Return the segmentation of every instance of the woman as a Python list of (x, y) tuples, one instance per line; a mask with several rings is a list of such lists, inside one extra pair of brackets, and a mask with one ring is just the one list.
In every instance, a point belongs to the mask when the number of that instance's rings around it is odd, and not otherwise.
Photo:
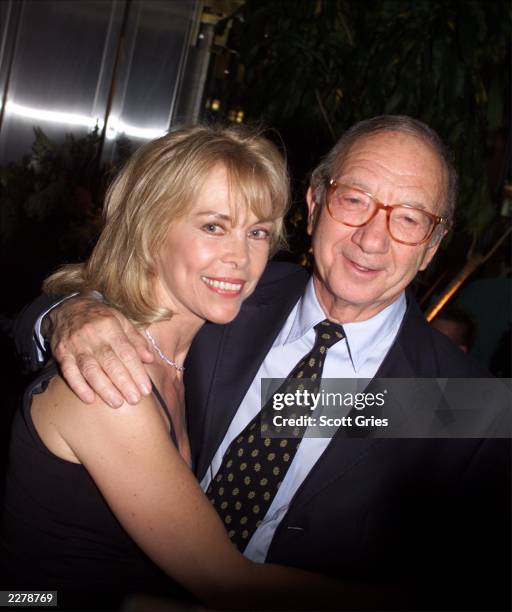
[(290, 606), (304, 601), (314, 586), (336, 592), (338, 587), (326, 578), (283, 567), (250, 563), (234, 549), (223, 525), (191, 474), (182, 381), (183, 363), (193, 337), (206, 320), (226, 324), (236, 316), (243, 300), (253, 291), (270, 254), (282, 238), (282, 219), (289, 198), (285, 162), (270, 142), (244, 129), (196, 127), (177, 131), (140, 148), (114, 182), (106, 197), (106, 224), (90, 259), (83, 265), (65, 266), (45, 282), (45, 290), (55, 293), (99, 290), (107, 302), (122, 310), (149, 340), (159, 358), (146, 367), (154, 385), (153, 393), (134, 405), (111, 411), (99, 398), (92, 406), (81, 403), (52, 366), (27, 390), (22, 411), (15, 417), (2, 532), (13, 582), (34, 588), (59, 588), (72, 596), (67, 605), (104, 606), (107, 592), (115, 598), (131, 591), (169, 591), (170, 577), (206, 603), (223, 607), (277, 606), (279, 594)]

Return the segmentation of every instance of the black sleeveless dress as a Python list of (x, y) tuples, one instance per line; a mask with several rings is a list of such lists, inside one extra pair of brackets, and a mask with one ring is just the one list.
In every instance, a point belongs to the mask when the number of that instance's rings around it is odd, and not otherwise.
[[(7, 479), (0, 526), (0, 589), (58, 590), (59, 609), (116, 610), (129, 593), (163, 594), (177, 598), (185, 598), (185, 592), (162, 572), (131, 539), (112, 512), (84, 466), (63, 460), (49, 451), (38, 435), (31, 417), (31, 402), (33, 394), (42, 392), (56, 372), (56, 366), (50, 366), (28, 388), (13, 421)], [(171, 415), (155, 386), (152, 390), (172, 423)]]

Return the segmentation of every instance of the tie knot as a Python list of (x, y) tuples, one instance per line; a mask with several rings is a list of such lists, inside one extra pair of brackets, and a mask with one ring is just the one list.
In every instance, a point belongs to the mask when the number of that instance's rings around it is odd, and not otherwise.
[(323, 346), (327, 349), (346, 337), (342, 326), (327, 319), (326, 319), (314, 326), (316, 337), (315, 345), (318, 347)]

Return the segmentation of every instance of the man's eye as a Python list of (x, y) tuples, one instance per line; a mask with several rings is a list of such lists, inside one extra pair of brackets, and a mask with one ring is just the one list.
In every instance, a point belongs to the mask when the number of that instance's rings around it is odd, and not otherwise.
[(360, 195), (356, 193), (352, 192), (346, 192), (339, 195), (338, 198), (339, 204), (344, 207), (353, 209), (356, 208), (360, 208), (366, 205), (367, 203), (364, 198)]
[(418, 217), (412, 214), (404, 213), (400, 213), (402, 214), (396, 215), (396, 221), (404, 225), (415, 226), (419, 225), (419, 221)]
[(252, 230), (251, 230), (249, 234), (252, 238), (254, 238), (258, 240), (263, 240), (268, 239), (270, 235), (270, 231), (260, 228)]
[(418, 219), (415, 218), (411, 216), (407, 216), (403, 218), (407, 224), (415, 226), (418, 225)]

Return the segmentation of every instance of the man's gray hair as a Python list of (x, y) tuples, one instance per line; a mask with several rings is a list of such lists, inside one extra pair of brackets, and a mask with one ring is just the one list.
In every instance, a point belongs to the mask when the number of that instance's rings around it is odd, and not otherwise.
[(382, 115), (359, 122), (347, 130), (315, 169), (312, 174), (311, 185), (314, 191), (315, 201), (320, 204), (325, 203), (325, 195), (328, 181), (334, 177), (350, 148), (360, 139), (375, 134), (385, 132), (400, 132), (415, 136), (430, 146), (437, 155), (446, 171), (447, 183), (441, 216), (447, 217), (449, 224), (452, 220), (455, 210), (458, 188), (458, 176), (452, 160), (452, 154), (436, 132), (424, 123), (411, 117), (403, 115)]

